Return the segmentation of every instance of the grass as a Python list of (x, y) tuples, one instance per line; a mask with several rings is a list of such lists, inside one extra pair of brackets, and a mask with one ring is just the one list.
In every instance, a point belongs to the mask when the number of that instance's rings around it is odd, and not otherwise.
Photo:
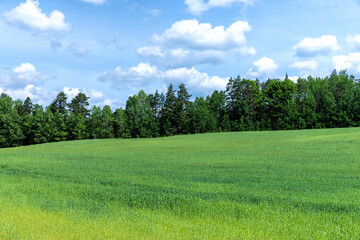
[(192, 135), (153, 139), (107, 140), (90, 140), (48, 144), (0, 150), (0, 239), (360, 239), (360, 128), (341, 129), (267, 132), (251, 132)]

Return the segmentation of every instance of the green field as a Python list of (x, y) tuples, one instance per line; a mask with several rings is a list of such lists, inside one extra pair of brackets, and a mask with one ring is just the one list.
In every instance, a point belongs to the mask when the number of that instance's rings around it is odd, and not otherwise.
[(360, 239), (360, 128), (269, 132), (253, 132), (192, 135), (153, 139), (105, 140), (90, 140), (48, 144), (0, 150), (0, 239)]

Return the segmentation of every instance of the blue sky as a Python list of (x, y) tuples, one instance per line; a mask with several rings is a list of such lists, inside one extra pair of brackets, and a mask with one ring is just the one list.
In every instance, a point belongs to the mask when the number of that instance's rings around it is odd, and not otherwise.
[(114, 109), (125, 104), (128, 97), (142, 89), (149, 93), (153, 93), (157, 89), (164, 92), (171, 81), (175, 86), (183, 81), (194, 96), (206, 96), (216, 89), (223, 90), (229, 77), (238, 75), (252, 79), (283, 78), (286, 72), (295, 82), (298, 77), (329, 75), (333, 69), (346, 69), (357, 77), (360, 72), (360, 1), (356, 0), (320, 0), (316, 1), (306, 0), (279, 1), (253, 0), (176, 0), (169, 1), (113, 0), (1, 0), (0, 8), (0, 92), (6, 92), (15, 99), (30, 96), (33, 101), (47, 106), (61, 90), (72, 97), (82, 90), (91, 98), (91, 103), (102, 106), (108, 104)]

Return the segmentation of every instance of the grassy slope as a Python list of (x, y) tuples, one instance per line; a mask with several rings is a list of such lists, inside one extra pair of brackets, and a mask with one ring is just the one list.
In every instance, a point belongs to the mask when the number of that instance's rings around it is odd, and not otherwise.
[(0, 150), (0, 238), (11, 239), (168, 239), (292, 239), (297, 238), (310, 239), (360, 239), (360, 128), (275, 132), (250, 132), (196, 135), (154, 139), (108, 140), (92, 140), (49, 144)]

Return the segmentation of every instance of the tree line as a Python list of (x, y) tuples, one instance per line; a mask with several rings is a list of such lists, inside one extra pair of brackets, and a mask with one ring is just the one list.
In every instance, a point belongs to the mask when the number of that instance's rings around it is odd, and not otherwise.
[(197, 97), (191, 101), (191, 96), (182, 82), (176, 90), (171, 83), (165, 95), (157, 91), (153, 94), (147, 94), (142, 90), (138, 93), (128, 98), (125, 109), (119, 108), (114, 111), (108, 106), (100, 107), (94, 106), (89, 110), (89, 97), (84, 93), (80, 93), (69, 102), (65, 92), (60, 92), (50, 105), (45, 107), (33, 103), (29, 97), (25, 101), (17, 100), (13, 101), (7, 94), (2, 93), (0, 97), (0, 147), (7, 147), (73, 140), (90, 139), (121, 138), (146, 138), (186, 134), (215, 132), (306, 129), (332, 128), (339, 127), (358, 127), (360, 123), (360, 85), (359, 80), (343, 71), (338, 73), (334, 70), (330, 76), (322, 78), (318, 77), (299, 78), (295, 84), (286, 76), (284, 80), (276, 79), (269, 79), (264, 82), (237, 77), (229, 79), (225, 91), (215, 91), (207, 97)]

